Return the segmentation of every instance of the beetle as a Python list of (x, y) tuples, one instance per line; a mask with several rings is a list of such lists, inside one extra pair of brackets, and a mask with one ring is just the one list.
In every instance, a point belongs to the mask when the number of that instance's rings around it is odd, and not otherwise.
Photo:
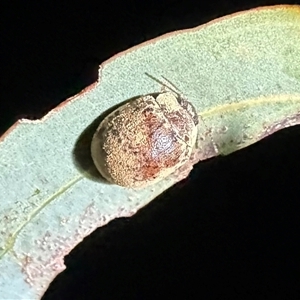
[(155, 183), (161, 180), (174, 172), (189, 160), (197, 138), (197, 126), (199, 122), (198, 116), (195, 107), (184, 96), (170, 88), (162, 92), (145, 95), (131, 101), (119, 107), (103, 119), (96, 131), (93, 137), (91, 145), (91, 153), (95, 166), (103, 177), (110, 182), (128, 188), (142, 188)]

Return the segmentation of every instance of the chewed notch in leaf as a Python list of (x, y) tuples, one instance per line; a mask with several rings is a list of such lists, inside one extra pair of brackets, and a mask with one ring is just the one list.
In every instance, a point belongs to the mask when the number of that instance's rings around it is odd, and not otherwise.
[[(284, 5), (256, 9), (228, 16), (193, 29), (185, 30), (160, 37), (118, 55), (102, 64), (99, 81), (93, 88), (70, 99), (38, 121), (20, 120), (0, 140), (0, 251), (0, 288), (2, 298), (11, 299), (39, 299), (55, 276), (64, 269), (64, 256), (92, 231), (117, 217), (130, 216), (179, 180), (185, 173), (167, 176), (179, 164), (190, 158), (193, 163), (216, 155), (212, 142), (211, 136), (221, 154), (227, 154), (247, 146), (283, 127), (299, 124), (300, 100), (299, 60), (300, 46), (300, 7)], [(157, 97), (147, 96), (137, 107), (143, 111), (139, 125), (144, 127), (142, 133), (136, 126), (137, 133), (130, 145), (136, 147), (150, 136), (145, 124), (150, 127), (166, 122), (159, 132), (154, 130), (149, 133), (159, 135), (161, 139), (152, 139), (163, 143), (153, 143), (153, 150), (144, 153), (146, 159), (168, 153), (170, 149), (179, 153), (162, 162), (163, 170), (169, 171), (156, 177), (162, 179), (138, 191), (94, 179), (94, 166), (90, 152), (92, 138), (99, 122), (91, 134), (88, 129), (105, 111), (127, 99), (141, 95), (150, 95), (158, 91)], [(177, 103), (177, 95), (169, 92), (160, 93), (158, 83), (148, 78), (146, 72), (157, 78), (162, 74), (177, 85), (198, 113), (200, 126), (196, 129), (195, 123), (189, 112)], [(153, 169), (134, 175), (135, 180), (121, 184), (130, 187), (135, 182), (154, 179), (155, 170), (162, 166), (152, 165)], [(183, 115), (174, 123), (169, 122), (165, 115), (177, 111)], [(160, 102), (165, 106), (166, 112), (158, 108)], [(131, 164), (139, 163), (125, 156)], [(105, 151), (113, 151), (110, 145)], [(182, 171), (183, 165), (175, 171)], [(128, 111), (133, 108), (129, 104)]]

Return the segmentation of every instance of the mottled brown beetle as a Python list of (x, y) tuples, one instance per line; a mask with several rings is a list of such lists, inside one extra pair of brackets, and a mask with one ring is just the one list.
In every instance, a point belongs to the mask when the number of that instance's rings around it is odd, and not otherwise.
[(130, 188), (141, 188), (157, 182), (171, 174), (184, 164), (189, 161), (194, 146), (197, 138), (197, 132), (198, 116), (196, 110), (190, 102), (174, 90), (169, 88), (171, 90), (159, 93), (146, 95), (122, 105), (110, 114), (101, 122), (94, 135), (91, 146), (91, 152), (94, 163), (101, 175), (110, 182), (118, 185)]

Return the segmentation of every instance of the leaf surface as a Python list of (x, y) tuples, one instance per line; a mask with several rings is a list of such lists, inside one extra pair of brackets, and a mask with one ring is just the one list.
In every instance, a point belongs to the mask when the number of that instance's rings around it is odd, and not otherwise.
[[(63, 258), (86, 236), (97, 228), (118, 217), (131, 215), (179, 180), (177, 176), (172, 176), (151, 187), (137, 191), (122, 188), (102, 181), (92, 163), (89, 150), (92, 135), (104, 114), (110, 109), (125, 100), (142, 95), (159, 91), (162, 86), (144, 74), (148, 73), (157, 78), (162, 75), (174, 83), (195, 106), (204, 123), (200, 124), (198, 149), (195, 162), (220, 154), (227, 154), (252, 144), (280, 129), (300, 123), (300, 7), (283, 5), (256, 9), (225, 17), (196, 28), (171, 33), (133, 48), (110, 59), (100, 67), (98, 83), (72, 98), (67, 100), (42, 119), (37, 121), (19, 120), (0, 140), (0, 264), (0, 289), (2, 298), (19, 298), (39, 299), (55, 276), (65, 268)], [(213, 150), (211, 136), (216, 144), (218, 153)]]

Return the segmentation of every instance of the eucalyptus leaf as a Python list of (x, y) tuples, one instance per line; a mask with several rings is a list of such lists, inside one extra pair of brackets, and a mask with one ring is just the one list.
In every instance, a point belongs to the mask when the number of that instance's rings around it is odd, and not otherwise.
[(160, 91), (162, 87), (146, 74), (156, 78), (167, 77), (193, 103), (202, 119), (199, 128), (197, 150), (192, 163), (218, 155), (230, 153), (252, 144), (280, 129), (300, 123), (300, 6), (283, 5), (256, 9), (224, 17), (196, 28), (171, 33), (137, 46), (112, 58), (101, 65), (98, 82), (73, 98), (67, 100), (39, 121), (19, 120), (0, 140), (0, 189), (1, 193), (0, 210), (0, 283), (1, 299), (39, 299), (55, 276), (65, 268), (64, 257), (86, 236), (99, 227), (118, 217), (130, 216), (180, 179), (180, 174), (173, 175), (150, 187), (140, 190), (132, 190), (109, 184), (102, 179), (94, 167), (90, 155), (91, 138), (101, 119), (116, 106), (126, 100), (139, 96)]

